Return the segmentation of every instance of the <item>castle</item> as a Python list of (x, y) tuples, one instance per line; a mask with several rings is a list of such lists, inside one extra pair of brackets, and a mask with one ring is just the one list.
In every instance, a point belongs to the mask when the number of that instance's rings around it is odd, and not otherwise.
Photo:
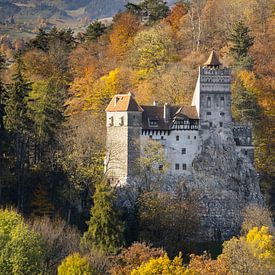
[[(149, 106), (145, 105), (139, 105), (132, 93), (115, 95), (109, 104), (106, 110), (107, 118), (107, 146), (106, 169), (110, 178), (121, 185), (129, 183), (138, 173), (136, 165), (137, 161), (142, 153), (142, 150), (150, 138), (162, 144), (167, 162), (170, 164), (167, 173), (173, 176), (184, 176), (189, 175), (192, 171), (192, 163), (194, 159), (201, 150), (202, 145), (205, 140), (211, 136), (211, 132), (225, 129), (229, 129), (233, 132), (233, 136), (236, 144), (236, 150), (244, 155), (253, 162), (253, 158), (252, 131), (250, 125), (238, 125), (232, 120), (231, 109), (231, 70), (222, 65), (215, 51), (212, 51), (208, 59), (199, 69), (199, 74), (193, 96), (192, 104), (189, 106), (164, 104), (162, 107), (156, 102)], [(162, 164), (159, 164), (159, 169), (162, 169)]]

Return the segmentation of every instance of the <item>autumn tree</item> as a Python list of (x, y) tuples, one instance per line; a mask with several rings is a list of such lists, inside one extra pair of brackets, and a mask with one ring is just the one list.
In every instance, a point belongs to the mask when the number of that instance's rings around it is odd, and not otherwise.
[(141, 243), (135, 242), (128, 248), (123, 249), (119, 255), (115, 256), (114, 261), (114, 263), (110, 271), (111, 275), (125, 275), (130, 274), (132, 270), (138, 267), (143, 263), (147, 262), (152, 259), (158, 258), (165, 255), (165, 251), (163, 249), (159, 248), (154, 248), (150, 245), (146, 245), (146, 243)]
[(252, 228), (246, 235), (239, 238), (234, 237), (230, 240), (223, 243), (223, 251), (219, 258), (221, 260), (225, 262), (226, 267), (229, 271), (233, 273), (252, 274), (270, 274), (274, 273), (274, 263), (275, 259), (274, 244), (274, 238), (269, 232), (267, 227), (264, 226), (260, 228), (256, 227)]
[(114, 191), (107, 181), (103, 181), (97, 185), (95, 193), (93, 197), (94, 204), (91, 210), (91, 217), (88, 223), (88, 230), (84, 234), (82, 241), (82, 245), (86, 248), (92, 250), (98, 250), (104, 252), (113, 253), (117, 252), (119, 248), (123, 245), (124, 241), (123, 233), (124, 231), (124, 226), (122, 223), (118, 212), (114, 205), (115, 201), (115, 195)]
[(116, 16), (113, 24), (112, 27), (110, 35), (109, 53), (112, 57), (113, 58), (118, 58), (120, 61), (132, 44), (135, 36), (138, 31), (140, 28), (140, 23), (137, 17), (131, 13), (127, 12), (125, 12)]
[(262, 228), (260, 227), (265, 226), (269, 228), (272, 233), (274, 229), (271, 218), (271, 212), (265, 207), (259, 205), (253, 204), (252, 204), (248, 206), (243, 210), (243, 213), (242, 234), (246, 235), (249, 231), (255, 227)]
[(188, 270), (184, 267), (181, 253), (173, 259), (171, 261), (169, 258), (166, 253), (166, 255), (160, 257), (155, 259), (151, 259), (147, 262), (141, 264), (139, 267), (132, 270), (131, 275), (141, 275), (146, 274), (151, 275), (155, 274), (156, 275), (165, 275), (163, 274), (172, 275), (178, 275), (189, 274)]
[(64, 259), (64, 260), (58, 268), (58, 275), (65, 275), (69, 274), (74, 275), (83, 274), (95, 275), (97, 274), (89, 262), (87, 257), (82, 257), (79, 253), (75, 253), (75, 254), (70, 255)]
[(64, 258), (71, 254), (79, 251), (80, 233), (75, 227), (68, 224), (63, 220), (56, 218), (52, 219), (44, 216), (45, 217), (36, 217), (30, 220), (29, 223), (31, 229), (41, 235), (47, 244), (47, 251), (45, 259), (43, 265), (45, 269), (50, 272), (55, 273), (58, 266)]
[(163, 247), (170, 254), (174, 255), (184, 248), (184, 243), (187, 244), (189, 239), (195, 234), (199, 224), (199, 220), (198, 215), (199, 211), (199, 207), (196, 202), (196, 195), (182, 196), (177, 196), (171, 193), (165, 192), (146, 192), (139, 196), (138, 203), (138, 213), (140, 229), (139, 234), (139, 239), (150, 242), (159, 247)]

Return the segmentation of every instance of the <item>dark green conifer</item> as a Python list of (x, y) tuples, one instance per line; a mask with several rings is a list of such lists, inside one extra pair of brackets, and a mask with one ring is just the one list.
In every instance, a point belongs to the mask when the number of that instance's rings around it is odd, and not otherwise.
[(107, 29), (105, 25), (99, 21), (96, 20), (96, 21), (92, 23), (88, 26), (85, 34), (84, 35), (86, 41), (94, 41), (103, 34), (106, 30)]
[(97, 185), (95, 193), (93, 197), (94, 205), (91, 209), (91, 217), (89, 223), (88, 231), (84, 233), (82, 241), (83, 246), (87, 248), (109, 253), (115, 253), (123, 245), (124, 241), (123, 232), (124, 234), (124, 226), (120, 219), (120, 216), (114, 206), (115, 196), (114, 191), (110, 185), (105, 181), (104, 181)]

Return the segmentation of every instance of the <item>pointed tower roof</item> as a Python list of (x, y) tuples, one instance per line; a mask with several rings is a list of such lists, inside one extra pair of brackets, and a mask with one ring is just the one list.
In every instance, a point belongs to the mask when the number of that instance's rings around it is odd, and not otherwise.
[(206, 66), (214, 66), (214, 67), (222, 65), (222, 63), (220, 62), (218, 57), (215, 51), (213, 49), (208, 59), (203, 65)]
[(143, 110), (134, 98), (134, 95), (130, 92), (127, 94), (121, 94), (115, 95), (107, 107), (105, 111), (108, 112), (115, 112), (134, 111), (143, 112)]

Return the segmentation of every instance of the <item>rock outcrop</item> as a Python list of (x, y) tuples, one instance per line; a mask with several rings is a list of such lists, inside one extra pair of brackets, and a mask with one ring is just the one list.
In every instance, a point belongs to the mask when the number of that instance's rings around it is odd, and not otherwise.
[(211, 241), (224, 240), (238, 234), (240, 230), (242, 222), (242, 212), (244, 208), (250, 204), (264, 205), (263, 197), (260, 190), (258, 176), (252, 164), (247, 157), (237, 152), (231, 129), (213, 132), (208, 139), (203, 142), (200, 154), (194, 159), (192, 175), (188, 183), (188, 189), (196, 191), (199, 195), (202, 208), (201, 217), (201, 226), (198, 238), (201, 241)]

